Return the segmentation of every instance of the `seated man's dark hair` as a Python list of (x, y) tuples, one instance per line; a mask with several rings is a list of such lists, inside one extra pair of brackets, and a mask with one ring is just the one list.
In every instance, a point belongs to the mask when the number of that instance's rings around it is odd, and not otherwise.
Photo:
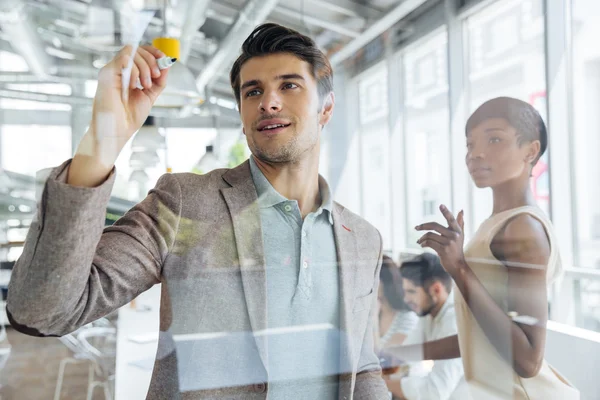
[(442, 266), (439, 258), (437, 255), (430, 253), (423, 253), (401, 264), (400, 271), (402, 278), (410, 280), (414, 285), (427, 289), (430, 285), (436, 281), (440, 281), (449, 293), (451, 291), (452, 283), (451, 277)]

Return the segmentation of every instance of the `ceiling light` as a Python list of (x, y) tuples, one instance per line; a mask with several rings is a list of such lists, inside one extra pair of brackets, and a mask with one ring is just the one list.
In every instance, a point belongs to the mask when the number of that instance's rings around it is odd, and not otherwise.
[(144, 183), (145, 183), (149, 180), (149, 176), (148, 175), (145, 171), (141, 170), (134, 170), (131, 174), (129, 178), (129, 182)]
[(160, 133), (159, 128), (155, 123), (154, 117), (149, 116), (144, 123), (133, 139), (131, 147), (132, 151), (142, 151), (149, 150), (166, 149), (166, 138)]
[(55, 25), (64, 28), (68, 29), (76, 33), (79, 33), (80, 26), (77, 24), (73, 22), (68, 21), (61, 19), (55, 19), (54, 22)]
[(201, 174), (205, 174), (211, 171), (220, 167), (219, 161), (217, 157), (214, 152), (214, 147), (211, 145), (206, 146), (206, 151), (204, 155), (200, 159), (196, 165), (194, 169), (195, 172)]
[(133, 9), (138, 11), (143, 9), (145, 5), (144, 2), (145, 4), (144, 0), (131, 0), (130, 2)]
[(0, 192), (8, 192), (10, 187), (12, 186), (12, 181), (10, 177), (6, 175), (7, 174), (0, 170)]
[(131, 154), (129, 162), (130, 167), (142, 169), (155, 166), (160, 163), (160, 158), (156, 151), (136, 151)]
[(92, 62), (92, 64), (95, 68), (100, 69), (106, 65), (107, 63), (105, 60), (98, 58)]
[(96, 90), (97, 90), (98, 82), (97, 80), (86, 80), (84, 86), (84, 91), (85, 97), (92, 98), (96, 97), (95, 96)]
[(76, 58), (74, 54), (65, 51), (52, 47), (46, 47), (46, 52), (50, 55), (63, 59), (69, 60), (73, 60)]
[(235, 102), (228, 100), (220, 98), (218, 100), (217, 98), (216, 104), (220, 106), (225, 108), (232, 109), (232, 110), (237, 108), (237, 104)]
[(178, 58), (178, 60), (174, 65), (170, 67), (169, 76), (166, 87), (156, 101), (153, 107), (166, 108), (184, 107), (190, 105), (198, 105), (203, 103), (203, 99), (197, 88), (195, 76), (184, 64), (179, 61), (180, 57), (180, 44), (179, 40), (172, 38), (161, 37), (153, 39), (153, 46), (162, 51), (166, 56), (171, 57)]

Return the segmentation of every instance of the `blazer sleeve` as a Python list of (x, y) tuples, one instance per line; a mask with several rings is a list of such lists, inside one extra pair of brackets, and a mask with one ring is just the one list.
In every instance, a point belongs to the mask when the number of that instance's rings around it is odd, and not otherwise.
[(181, 209), (181, 189), (175, 176), (167, 174), (162, 176), (144, 200), (135, 206), (112, 226), (104, 228), (106, 209), (115, 178), (115, 169), (103, 184), (94, 188), (84, 188), (68, 185), (66, 181), (70, 160), (52, 170), (45, 184), (37, 208), (37, 213), (28, 233), (22, 254), (14, 267), (8, 290), (7, 313), (12, 326), (23, 333), (35, 336), (62, 336), (117, 309), (160, 281), (162, 265), (175, 241)]
[(374, 337), (376, 317), (377, 307), (377, 296), (379, 284), (379, 278), (382, 261), (382, 241), (379, 233), (379, 241), (380, 245), (379, 256), (374, 276), (373, 289), (373, 302), (369, 314), (367, 326), (362, 345), (358, 366), (354, 391), (354, 398), (364, 400), (386, 400), (390, 398), (388, 389), (382, 377), (380, 364), (378, 357), (375, 352)]

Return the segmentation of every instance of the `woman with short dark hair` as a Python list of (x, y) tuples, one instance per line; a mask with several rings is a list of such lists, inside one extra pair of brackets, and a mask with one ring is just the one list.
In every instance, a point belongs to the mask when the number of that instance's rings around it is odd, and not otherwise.
[[(474, 184), (479, 188), (491, 188), (493, 195), (493, 211), (491, 216), (483, 222), (463, 252), (464, 213), (460, 211), (456, 218), (443, 204), (440, 209), (448, 223), (448, 227), (432, 221), (415, 227), (419, 231), (428, 231), (417, 241), (421, 246), (436, 251), (444, 268), (451, 276), (456, 286), (455, 294), (458, 334), (457, 340), (449, 337), (444, 346), (446, 357), (462, 357), (466, 381), (473, 399), (562, 400), (579, 399), (579, 393), (544, 360), (548, 311), (547, 288), (562, 272), (558, 243), (550, 220), (536, 204), (530, 185), (531, 171), (547, 147), (546, 126), (536, 109), (526, 102), (513, 98), (501, 97), (484, 102), (471, 116), (466, 125), (466, 164)], [(435, 346), (428, 345), (424, 350), (425, 356), (433, 354)]]

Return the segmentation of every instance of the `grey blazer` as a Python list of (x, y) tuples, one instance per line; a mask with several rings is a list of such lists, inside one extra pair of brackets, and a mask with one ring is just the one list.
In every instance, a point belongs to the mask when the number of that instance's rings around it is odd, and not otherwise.
[[(105, 212), (115, 177), (114, 171), (106, 182), (95, 188), (79, 188), (65, 184), (70, 160), (51, 171), (39, 202), (37, 215), (30, 228), (23, 253), (14, 268), (8, 292), (7, 311), (12, 325), (21, 332), (38, 336), (59, 336), (68, 333), (121, 307), (155, 284), (162, 283), (159, 346), (147, 399), (266, 399), (269, 379), (265, 336), (256, 333), (267, 329), (265, 264), (256, 191), (247, 162), (233, 169), (219, 169), (202, 176), (187, 173), (163, 175), (147, 197), (112, 226), (104, 228)], [(333, 212), (335, 239), (339, 264), (340, 294), (340, 370), (337, 375), (340, 399), (389, 399), (373, 347), (373, 323), (381, 262), (382, 242), (378, 231), (363, 219), (336, 203)]]

